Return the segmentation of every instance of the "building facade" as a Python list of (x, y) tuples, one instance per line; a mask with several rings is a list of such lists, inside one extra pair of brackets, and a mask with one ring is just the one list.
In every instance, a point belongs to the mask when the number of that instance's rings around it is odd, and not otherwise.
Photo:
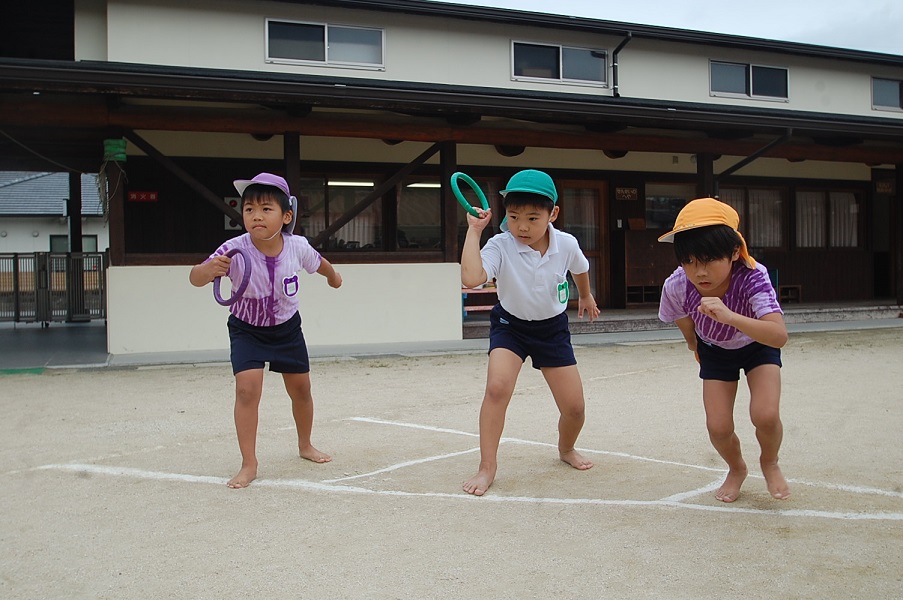
[[(594, 293), (605, 310), (656, 303), (663, 279), (676, 267), (671, 247), (655, 242), (687, 200), (712, 194), (736, 207), (753, 254), (768, 266), (787, 302), (903, 301), (903, 212), (898, 195), (903, 159), (903, 57), (841, 49), (544, 14), (412, 0), (289, 1), (57, 0), (39, 16), (28, 6), (11, 9), (23, 25), (0, 49), (0, 169), (48, 170), (43, 157), (106, 177), (110, 212), (110, 352), (217, 347), (227, 344), (224, 331), (211, 338), (199, 313), (223, 316), (186, 285), (187, 270), (223, 241), (241, 232), (230, 181), (268, 170), (284, 174), (301, 203), (299, 228), (330, 260), (356, 276), (335, 296), (312, 281), (302, 308), (311, 344), (460, 338), (461, 316), (457, 264), (466, 221), (448, 185), (453, 172), (464, 171), (479, 183), (494, 206), (507, 178), (522, 167), (546, 169), (559, 185), (561, 213), (557, 226), (578, 236), (590, 260)], [(182, 314), (192, 342), (176, 341), (159, 323), (174, 320), (168, 308), (146, 300), (163, 290)], [(104, 140), (126, 140), (125, 157), (105, 152)], [(148, 321), (143, 330), (125, 322)]]

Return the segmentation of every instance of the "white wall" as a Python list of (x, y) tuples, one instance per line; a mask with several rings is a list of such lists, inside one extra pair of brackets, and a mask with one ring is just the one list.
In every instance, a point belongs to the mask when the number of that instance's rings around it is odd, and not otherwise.
[[(110, 0), (107, 13), (107, 54), (110, 61), (196, 67), (445, 84), (611, 97), (612, 88), (578, 84), (511, 80), (511, 41), (558, 44), (614, 50), (623, 37), (542, 27), (514, 26), (439, 17), (429, 17), (278, 2), (252, 2), (237, 0), (155, 0)], [(902, 112), (874, 111), (871, 107), (871, 76), (903, 78), (903, 69), (872, 66), (863, 63), (646, 39), (633, 39), (619, 55), (619, 90), (622, 97), (745, 106), (766, 109), (786, 109), (902, 119)], [(273, 64), (265, 62), (265, 18), (384, 28), (385, 36), (384, 70), (303, 64)], [(709, 61), (713, 59), (785, 67), (790, 71), (790, 101), (774, 102), (759, 99), (711, 97), (709, 93)], [(94, 47), (89, 42), (77, 40), (76, 47)], [(77, 36), (88, 36), (93, 29), (86, 26)]]
[[(50, 252), (50, 235), (68, 235), (68, 225), (64, 217), (34, 217), (14, 218), (4, 217), (0, 225), (0, 252), (13, 253)], [(103, 252), (109, 247), (109, 229), (100, 217), (83, 220), (82, 227), (82, 235), (97, 235), (98, 251)]]
[(102, 61), (107, 60), (107, 37), (106, 0), (75, 0), (74, 6), (75, 10), (74, 26), (75, 30), (75, 47), (74, 52), (76, 60), (93, 60)]
[[(309, 346), (453, 340), (462, 340), (462, 318), (460, 284), (460, 265), (453, 263), (422, 264), (336, 265), (345, 282), (339, 290), (331, 289), (322, 276), (302, 274), (300, 306), (305, 337)], [(108, 290), (108, 351), (113, 355), (164, 352), (203, 351), (229, 349), (226, 325), (228, 311), (213, 300), (212, 284), (198, 289), (188, 282), (189, 266), (142, 266), (138, 267), (110, 267), (107, 274)]]

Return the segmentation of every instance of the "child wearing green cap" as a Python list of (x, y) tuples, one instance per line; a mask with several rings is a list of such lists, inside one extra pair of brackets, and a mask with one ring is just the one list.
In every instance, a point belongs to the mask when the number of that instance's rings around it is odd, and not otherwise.
[(780, 348), (789, 340), (782, 312), (766, 269), (749, 256), (745, 241), (738, 231), (739, 215), (731, 206), (712, 198), (701, 198), (688, 203), (679, 213), (673, 230), (658, 239), (663, 242), (673, 242), (679, 266), (664, 283), (659, 313), (660, 320), (676, 323), (699, 362), (699, 376), (703, 381), (703, 401), (710, 441), (728, 466), (727, 477), (714, 496), (724, 502), (735, 502), (748, 472), (734, 428), (733, 412), (740, 371), (744, 369), (750, 393), (750, 415), (761, 450), (760, 465), (769, 492), (775, 499), (786, 499), (791, 493), (778, 463), (778, 454), (784, 434), (779, 412), (781, 355)]
[(463, 484), (464, 491), (477, 496), (484, 495), (495, 479), (497, 471), (497, 456), (507, 409), (520, 371), (527, 356), (531, 357), (533, 367), (541, 371), (560, 411), (558, 448), (560, 460), (577, 469), (585, 471), (594, 465), (574, 448), (584, 422), (585, 408), (583, 388), (570, 339), (566, 310), (569, 297), (568, 271), (572, 274), (579, 295), (578, 317), (588, 314), (591, 321), (599, 316), (599, 310), (590, 291), (589, 263), (573, 236), (555, 229), (552, 224), (558, 216), (557, 193), (552, 178), (542, 171), (524, 170), (515, 174), (502, 192), (506, 216), (502, 225), (503, 233), (494, 236), (480, 249), (481, 234), (491, 220), (491, 210), (476, 209), (479, 216), (467, 215), (468, 229), (462, 251), (461, 268), (463, 286), (475, 287), (496, 278), (499, 302), (490, 313), (490, 342), (487, 381), (479, 419), (481, 459), (478, 472)]

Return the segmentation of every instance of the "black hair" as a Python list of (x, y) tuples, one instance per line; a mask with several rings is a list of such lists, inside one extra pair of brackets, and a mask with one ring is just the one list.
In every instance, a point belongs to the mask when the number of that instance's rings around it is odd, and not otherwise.
[(272, 198), (276, 200), (284, 212), (290, 211), (292, 207), (288, 196), (280, 189), (271, 185), (257, 184), (252, 184), (245, 189), (242, 195), (242, 207), (247, 203), (258, 201), (264, 198)]
[(680, 264), (687, 264), (693, 259), (705, 263), (731, 257), (742, 245), (741, 237), (734, 229), (726, 225), (712, 225), (678, 232), (674, 236), (674, 248), (676, 257)]
[(503, 205), (506, 210), (510, 207), (514, 208), (531, 207), (535, 207), (546, 210), (551, 213), (554, 208), (555, 204), (551, 199), (543, 195), (530, 192), (517, 192), (513, 191), (506, 194), (503, 201)]

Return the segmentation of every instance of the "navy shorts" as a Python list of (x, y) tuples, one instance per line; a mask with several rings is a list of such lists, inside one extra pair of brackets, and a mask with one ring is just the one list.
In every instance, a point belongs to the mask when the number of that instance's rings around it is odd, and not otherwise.
[(244, 322), (232, 315), (228, 318), (228, 326), (230, 341), (230, 352), (233, 374), (252, 369), (262, 369), (268, 361), (270, 371), (282, 373), (306, 373), (310, 372), (309, 357), (305, 341), (301, 328), (301, 315), (297, 313), (283, 324), (269, 327), (259, 327)]
[(739, 349), (729, 350), (705, 342), (697, 337), (697, 352), (700, 364), (699, 378), (706, 380), (738, 381), (740, 369), (743, 369), (746, 375), (753, 369), (764, 364), (772, 364), (782, 367), (780, 349), (754, 342)]
[(572, 347), (567, 315), (563, 313), (548, 319), (536, 321), (527, 321), (516, 318), (502, 308), (500, 304), (496, 304), (490, 313), (490, 343), (489, 352), (497, 348), (504, 348), (516, 353), (524, 362), (529, 355), (536, 370), (545, 367), (559, 367), (575, 365), (577, 361)]

